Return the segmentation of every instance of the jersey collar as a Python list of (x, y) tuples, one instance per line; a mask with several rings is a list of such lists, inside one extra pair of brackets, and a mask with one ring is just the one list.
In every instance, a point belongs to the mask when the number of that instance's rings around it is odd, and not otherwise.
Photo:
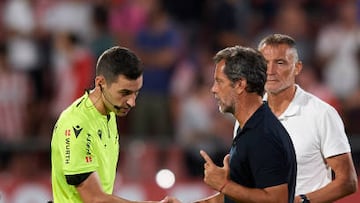
[[(288, 117), (292, 117), (300, 114), (301, 105), (301, 99), (300, 95), (303, 94), (304, 90), (300, 88), (300, 86), (296, 84), (295, 83), (296, 88), (295, 93), (295, 95), (293, 99), (290, 103), (288, 107), (278, 118), (280, 120), (284, 120), (288, 118)], [(264, 101), (267, 101), (267, 94), (266, 92), (263, 98)]]

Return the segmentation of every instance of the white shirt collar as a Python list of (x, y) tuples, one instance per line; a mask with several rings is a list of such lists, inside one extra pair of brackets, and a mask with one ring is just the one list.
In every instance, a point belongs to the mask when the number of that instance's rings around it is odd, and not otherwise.
[[(300, 95), (304, 93), (304, 91), (299, 85), (295, 84), (296, 88), (295, 93), (295, 95), (293, 99), (290, 103), (286, 110), (278, 117), (280, 121), (281, 120), (284, 119), (288, 117), (296, 116), (296, 115), (300, 114), (300, 107), (301, 99)], [(263, 100), (266, 101), (268, 96), (266, 92), (263, 97)]]

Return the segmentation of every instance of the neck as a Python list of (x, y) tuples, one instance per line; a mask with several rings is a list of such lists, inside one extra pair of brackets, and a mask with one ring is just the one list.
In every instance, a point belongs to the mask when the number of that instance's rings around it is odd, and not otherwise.
[(108, 112), (103, 101), (102, 97), (102, 93), (99, 87), (96, 87), (96, 88), (90, 91), (89, 94), (89, 98), (92, 102), (97, 110), (103, 115), (107, 115), (108, 113)]
[(278, 93), (275, 93), (267, 92), (268, 96), (267, 100), (269, 105), (269, 106), (274, 114), (278, 117), (286, 110), (293, 99), (295, 95), (296, 87), (297, 86), (293, 85), (288, 88)]
[(262, 97), (259, 96), (254, 94), (250, 94), (246, 96), (247, 98), (242, 100), (240, 98), (236, 104), (236, 109), (234, 115), (237, 120), (238, 122), (239, 120), (240, 127), (243, 128), (248, 119), (252, 116), (259, 107), (263, 104)]

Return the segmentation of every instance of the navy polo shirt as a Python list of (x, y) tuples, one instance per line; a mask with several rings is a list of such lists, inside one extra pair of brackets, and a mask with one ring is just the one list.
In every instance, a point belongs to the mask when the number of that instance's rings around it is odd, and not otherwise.
[[(279, 185), (284, 183), (288, 183), (289, 199), (289, 203), (293, 203), (295, 193), (296, 179), (296, 159), (294, 147), (290, 137), (286, 130), (272, 112), (265, 102), (249, 119), (245, 124), (243, 129), (238, 129), (237, 135), (234, 139), (230, 152), (230, 176), (231, 180), (243, 186), (251, 188), (264, 188)], [(227, 203), (234, 202), (229, 198), (225, 196), (224, 202)]]

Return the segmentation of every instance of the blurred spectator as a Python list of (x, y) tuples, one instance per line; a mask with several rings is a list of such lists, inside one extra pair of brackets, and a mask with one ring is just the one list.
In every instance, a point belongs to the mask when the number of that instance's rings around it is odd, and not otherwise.
[(14, 0), (10, 1), (6, 1), (3, 9), (2, 16), (4, 23), (4, 24), (7, 28), (9, 30), (10, 34), (17, 34), (22, 35), (22, 36), (31, 34), (35, 27), (34, 10), (32, 9), (31, 2), (27, 0)]
[(53, 4), (47, 8), (40, 24), (47, 30), (53, 33), (60, 32), (70, 32), (74, 33), (82, 40), (87, 44), (92, 37), (91, 20), (91, 10), (93, 5), (86, 0), (62, 0), (60, 1), (53, 1)]
[(245, 37), (249, 30), (244, 28), (248, 28), (249, 17), (249, 13), (247, 7), (246, 1), (226, 0), (221, 0), (213, 4), (213, 10), (211, 15), (209, 24), (211, 32), (213, 33), (209, 39), (212, 44), (213, 42), (213, 47), (212, 47), (215, 52), (226, 47), (231, 46), (238, 44), (246, 45), (248, 42)]
[(354, 0), (347, 0), (338, 3), (336, 20), (320, 28), (316, 48), (318, 58), (323, 75), (325, 79), (325, 84), (334, 92), (336, 96), (343, 100), (349, 95), (353, 94), (355, 90), (359, 85), (360, 77), (359, 63), (356, 60), (356, 52), (360, 42), (360, 28), (359, 23), (357, 20), (357, 15), (358, 9)]
[(357, 18), (358, 22), (360, 22), (360, 0), (357, 0), (357, 9), (358, 7)]
[(153, 0), (112, 0), (109, 9), (109, 22), (110, 30), (116, 37), (119, 44), (126, 47), (133, 48), (134, 46), (134, 38), (137, 34), (143, 27), (146, 23), (147, 18), (149, 10)]
[(360, 136), (360, 124), (359, 126), (360, 120), (360, 88), (358, 88), (353, 94), (349, 96), (345, 102), (344, 106), (345, 116), (345, 126), (347, 131), (349, 135), (355, 135)]
[(29, 134), (37, 134), (37, 128), (41, 122), (40, 116), (46, 109), (44, 100), (49, 98), (48, 91), (50, 88), (50, 84), (45, 81), (52, 78), (48, 72), (49, 68), (50, 39), (49, 41), (50, 35), (43, 30), (40, 20), (43, 19), (44, 10), (52, 3), (46, 3), (42, 0), (37, 1), (27, 0), (15, 0), (13, 1), (4, 1), (4, 7), (2, 11), (4, 27), (3, 31), (4, 39), (8, 46), (8, 51), (9, 63), (11, 64), (12, 68), (24, 71), (28, 75), (34, 85), (34, 90), (33, 95), (34, 103), (29, 110), (33, 116), (31, 120), (32, 129), (28, 129)]
[(298, 84), (305, 90), (313, 94), (332, 106), (338, 111), (340, 115), (343, 115), (343, 111), (341, 102), (339, 100), (331, 90), (327, 86), (320, 82), (321, 81), (318, 75), (313, 67), (310, 67), (305, 64), (304, 65), (300, 75), (298, 75), (296, 79)]
[[(174, 72), (173, 72), (170, 84), (170, 100), (171, 118), (175, 128), (174, 133), (176, 134), (177, 128), (176, 126), (178, 122), (179, 116), (180, 106), (182, 105), (183, 99), (189, 96), (191, 92), (191, 89), (194, 85), (195, 78), (195, 74), (198, 70), (197, 71), (197, 66), (194, 58), (190, 57), (190, 54), (184, 54), (180, 60), (174, 68)], [(190, 53), (189, 51), (185, 53)]]
[(85, 90), (91, 87), (92, 83), (91, 79), (95, 71), (94, 59), (90, 52), (90, 50), (82, 45), (77, 35), (73, 33), (63, 32), (58, 32), (54, 37), (55, 49), (53, 54), (54, 82), (54, 93), (50, 109), (51, 111), (51, 118), (56, 119), (63, 110), (77, 98), (84, 94)]
[(215, 100), (210, 92), (212, 83), (214, 64), (212, 58), (213, 54), (207, 46), (202, 46), (194, 50), (195, 54), (191, 54), (190, 50), (185, 58), (176, 67), (171, 85), (171, 93), (173, 103), (172, 108), (174, 117), (175, 131), (175, 142), (179, 145), (183, 152), (184, 167), (188, 176), (201, 178), (203, 174), (202, 166), (203, 160), (199, 154), (199, 149), (206, 149), (218, 164), (222, 164), (223, 158), (228, 151), (227, 150), (231, 144), (231, 142), (226, 135), (231, 134), (232, 126), (234, 121), (230, 116), (228, 117), (218, 114), (218, 110), (215, 104)]
[(173, 129), (170, 111), (170, 84), (174, 68), (179, 58), (181, 50), (181, 36), (174, 23), (162, 6), (159, 1), (153, 0), (149, 14), (147, 23), (143, 29), (135, 36), (135, 52), (138, 53), (144, 64), (144, 84), (137, 101), (137, 106), (131, 114), (131, 132), (137, 136), (148, 136), (152, 139), (156, 139), (162, 142), (166, 142), (172, 137)]
[(213, 14), (209, 10), (215, 1), (201, 0), (163, 0), (161, 1), (165, 8), (169, 13), (172, 18), (179, 26), (187, 42), (186, 46), (190, 49), (196, 48), (200, 40), (201, 41), (205, 41), (209, 37), (208, 32), (208, 27), (209, 22), (206, 18), (208, 14)]
[(32, 101), (32, 97), (33, 85), (27, 74), (23, 71), (14, 69), (8, 61), (8, 51), (5, 43), (1, 41), (0, 46), (0, 115), (1, 113), (0, 122), (0, 139), (2, 143), (11, 142), (15, 143), (18, 142), (22, 142), (26, 137), (28, 128), (29, 130), (28, 122), (30, 118), (27, 110)]
[(182, 98), (187, 97), (190, 93), (195, 80), (195, 75), (198, 70), (196, 65), (193, 59), (188, 56), (184, 56), (179, 62), (174, 69), (173, 77), (171, 79), (171, 85), (170, 89), (171, 93), (171, 96), (174, 97), (174, 102), (179, 103)]
[(256, 37), (253, 43), (256, 43), (260, 41), (260, 39), (266, 36), (271, 33), (281, 33), (286, 34), (292, 36), (297, 39), (297, 47), (299, 51), (299, 55), (301, 56), (302, 60), (305, 64), (309, 64), (313, 59), (313, 47), (314, 40), (312, 39), (309, 24), (306, 13), (298, 1), (288, 1), (280, 5), (275, 14), (272, 23), (265, 27), (263, 29)]
[(222, 164), (223, 158), (228, 153), (228, 147), (222, 138), (222, 136), (215, 133), (219, 132), (215, 129), (220, 126), (216, 125), (218, 121), (217, 110), (213, 96), (209, 93), (210, 85), (205, 83), (201, 74), (198, 74), (194, 81), (191, 93), (181, 100), (179, 111), (178, 120), (176, 129), (177, 129), (176, 135), (177, 141), (183, 149), (185, 154), (185, 162), (190, 176), (202, 177), (203, 173), (203, 160), (199, 154), (199, 150), (206, 150), (217, 164)]
[[(345, 120), (345, 126), (348, 133), (352, 135), (360, 135), (360, 85), (360, 81), (355, 91), (346, 98), (344, 102)], [(359, 44), (356, 54), (357, 61), (359, 65), (358, 69), (360, 73), (360, 44)]]
[(93, 37), (90, 42), (90, 46), (93, 54), (95, 58), (97, 58), (107, 49), (115, 45), (116, 44), (116, 40), (113, 33), (110, 32), (108, 20), (109, 14), (109, 8), (104, 5), (99, 4), (95, 4), (92, 10), (92, 19), (91, 17), (93, 28)]
[(6, 41), (8, 48), (8, 62), (11, 64), (12, 68), (24, 71), (31, 76), (34, 82), (37, 82), (38, 77), (40, 73), (40, 67), (38, 66), (39, 60), (39, 54), (35, 40), (34, 32), (36, 28), (36, 24), (32, 2), (27, 0), (15, 0), (11, 1), (6, 1), (3, 10), (2, 14), (4, 26), (3, 32), (6, 33)]
[[(274, 17), (278, 11), (278, 9), (282, 3), (287, 2), (289, 1), (266, 0), (250, 0), (249, 2), (248, 0), (249, 8), (250, 9), (251, 9), (249, 21), (249, 26), (253, 27), (252, 28), (250, 34), (248, 35), (249, 39), (253, 39), (253, 37), (266, 27), (272, 24)], [(252, 42), (254, 43), (258, 42), (256, 41), (257, 42)]]
[(206, 0), (199, 0), (195, 1), (191, 0), (162, 0), (162, 2), (164, 6), (169, 12), (173, 19), (185, 26), (193, 26), (191, 25), (201, 26), (200, 24), (204, 22), (205, 13), (207, 4), (212, 4)]

